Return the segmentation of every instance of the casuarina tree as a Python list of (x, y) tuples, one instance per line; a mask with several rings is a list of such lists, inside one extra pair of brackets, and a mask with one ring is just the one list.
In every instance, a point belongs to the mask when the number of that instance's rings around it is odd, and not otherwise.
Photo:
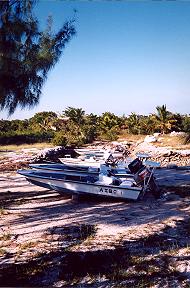
[(37, 19), (34, 15), (34, 6), (37, 2), (33, 0), (5, 0), (0, 2), (0, 109), (6, 109), (10, 115), (13, 113), (17, 107), (23, 108), (27, 107), (31, 107), (39, 103), (40, 96), (42, 87), (50, 70), (58, 61), (66, 45), (71, 39), (76, 32), (74, 25), (74, 20), (64, 22), (60, 30), (54, 34), (52, 31), (52, 20), (49, 16), (46, 27), (42, 32), (39, 28), (39, 24)]

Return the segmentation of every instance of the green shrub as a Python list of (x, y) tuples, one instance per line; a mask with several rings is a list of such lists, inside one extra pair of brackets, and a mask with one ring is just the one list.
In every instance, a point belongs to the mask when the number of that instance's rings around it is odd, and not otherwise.
[(91, 143), (96, 139), (97, 135), (97, 127), (94, 125), (83, 125), (82, 130), (83, 135), (84, 139), (84, 143), (87, 144), (87, 143)]
[(79, 133), (75, 133), (76, 131), (72, 132), (74, 133), (69, 132), (65, 132), (61, 131), (56, 133), (55, 134), (55, 135), (52, 141), (52, 142), (54, 145), (63, 146), (77, 147), (83, 145), (85, 142), (85, 137), (83, 136)]
[(98, 137), (102, 140), (115, 141), (117, 140), (119, 136), (118, 130), (119, 129), (113, 128), (111, 129), (105, 133), (100, 134), (100, 137)]
[(65, 146), (63, 147), (67, 146), (68, 142), (67, 138), (63, 132), (57, 132), (52, 140), (52, 143), (57, 146)]
[(54, 135), (54, 132), (36, 132), (26, 131), (24, 132), (0, 132), (0, 145), (4, 145), (17, 144), (17, 145), (25, 143), (28, 144), (44, 142), (50, 142)]

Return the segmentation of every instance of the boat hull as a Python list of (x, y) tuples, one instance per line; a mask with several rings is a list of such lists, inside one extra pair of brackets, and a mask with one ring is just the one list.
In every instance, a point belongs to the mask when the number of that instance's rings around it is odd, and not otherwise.
[(30, 182), (41, 187), (49, 187), (49, 189), (55, 190), (61, 193), (72, 194), (80, 194), (104, 196), (115, 198), (129, 199), (136, 200), (138, 199), (142, 191), (142, 188), (136, 187), (129, 187), (131, 186), (124, 187), (112, 185), (107, 185), (99, 183), (98, 184), (94, 183), (83, 183), (76, 181), (72, 181), (61, 179), (51, 178), (47, 176), (43, 176), (36, 172), (37, 173), (32, 173), (28, 170), (24, 171), (18, 171), (21, 175), (25, 176)]

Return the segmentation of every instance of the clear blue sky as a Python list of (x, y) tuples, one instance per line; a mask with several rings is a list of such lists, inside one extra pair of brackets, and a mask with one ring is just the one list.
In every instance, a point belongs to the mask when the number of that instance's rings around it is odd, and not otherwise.
[[(42, 0), (36, 6), (36, 13), (43, 28), (45, 20), (50, 13), (53, 17), (56, 31), (66, 19), (73, 16), (73, 8), (78, 9), (76, 25), (77, 34), (67, 46), (60, 60), (51, 72), (44, 87), (40, 103), (36, 108), (29, 110), (17, 110), (10, 119), (31, 117), (35, 113), (41, 111), (50, 111), (61, 112), (68, 106), (81, 107), (88, 113), (100, 114), (106, 111), (111, 111), (118, 115), (134, 113), (148, 114), (154, 112), (157, 105), (166, 104), (168, 109), (173, 112), (190, 113), (190, 2), (182, 1), (94, 1), (48, 1)], [(0, 113), (0, 118), (6, 118), (7, 113)]]

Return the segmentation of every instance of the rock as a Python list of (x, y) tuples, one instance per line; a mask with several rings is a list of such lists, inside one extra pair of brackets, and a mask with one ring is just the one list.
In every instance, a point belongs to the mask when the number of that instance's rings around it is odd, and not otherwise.
[(161, 143), (162, 142), (164, 138), (163, 137), (159, 137), (158, 139), (157, 137), (157, 142)]
[(161, 196), (161, 200), (162, 199), (169, 201), (174, 201), (182, 199), (181, 198), (181, 197), (173, 192), (168, 192), (164, 194)]
[(144, 142), (148, 143), (157, 142), (157, 138), (155, 136), (147, 135), (144, 140)]
[(187, 134), (184, 132), (180, 132), (172, 131), (170, 134), (170, 136), (184, 136)]
[(153, 136), (156, 137), (160, 136), (162, 134), (160, 133), (156, 132), (158, 133), (154, 133)]
[(175, 270), (181, 273), (182, 274), (187, 275), (185, 276), (190, 277), (190, 266), (189, 261), (179, 261), (175, 262)]
[(184, 150), (179, 150), (175, 152), (182, 156), (189, 156), (190, 154), (190, 150), (188, 149)]

